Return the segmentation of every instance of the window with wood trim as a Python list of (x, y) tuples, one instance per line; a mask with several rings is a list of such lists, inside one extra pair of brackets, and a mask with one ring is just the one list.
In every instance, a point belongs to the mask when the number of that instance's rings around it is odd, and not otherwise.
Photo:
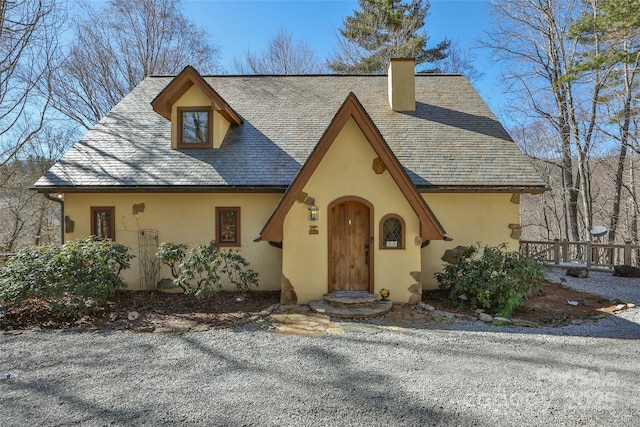
[(212, 111), (210, 107), (178, 107), (178, 123), (177, 146), (180, 148), (212, 148)]
[(403, 219), (399, 216), (395, 214), (388, 214), (381, 219), (380, 226), (380, 249), (405, 249), (405, 224)]
[(109, 239), (115, 242), (115, 207), (111, 206), (112, 207), (91, 207), (91, 233), (96, 239), (103, 240)]
[(240, 207), (216, 207), (216, 244), (221, 247), (226, 246), (241, 246), (240, 223)]

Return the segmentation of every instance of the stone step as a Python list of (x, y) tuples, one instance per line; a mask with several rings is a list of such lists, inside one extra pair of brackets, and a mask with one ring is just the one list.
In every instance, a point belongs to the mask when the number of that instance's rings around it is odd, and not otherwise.
[(378, 294), (375, 294), (364, 291), (338, 291), (330, 293), (324, 294), (323, 299), (333, 305), (340, 306), (344, 305), (363, 306), (373, 303), (378, 299)]
[(382, 301), (370, 302), (367, 306), (359, 305), (335, 305), (326, 300), (315, 300), (309, 302), (309, 306), (313, 311), (333, 317), (348, 318), (369, 318), (381, 316), (390, 311), (393, 305), (392, 301)]

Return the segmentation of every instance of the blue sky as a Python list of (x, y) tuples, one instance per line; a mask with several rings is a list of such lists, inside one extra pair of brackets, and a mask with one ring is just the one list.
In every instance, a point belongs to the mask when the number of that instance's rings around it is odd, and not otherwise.
[[(325, 58), (330, 54), (335, 43), (337, 29), (341, 27), (343, 20), (359, 6), (355, 0), (184, 0), (185, 10), (188, 16), (209, 32), (221, 51), (223, 68), (234, 73), (233, 57), (242, 57), (248, 48), (254, 52), (264, 50), (270, 37), (282, 28), (294, 34), (294, 38), (303, 40), (316, 51), (318, 57)], [(432, 46), (446, 37), (458, 41), (462, 48), (474, 48), (476, 40), (493, 26), (487, 8), (489, 2), (484, 0), (431, 0), (430, 14), (425, 22)], [(495, 80), (500, 70), (490, 59), (490, 52), (475, 48), (475, 66), (486, 75), (474, 84), (496, 114), (500, 113), (502, 97), (496, 89)]]
[[(256, 52), (262, 51), (272, 36), (281, 29), (285, 29), (314, 49), (319, 58), (327, 58), (336, 42), (336, 33), (345, 18), (358, 8), (357, 0), (182, 0), (187, 16), (206, 30), (220, 50), (222, 67), (228, 72), (234, 72), (233, 57), (243, 57), (247, 49)], [(425, 26), (430, 37), (430, 47), (445, 38), (455, 41), (464, 49), (471, 49), (475, 57), (474, 66), (485, 75), (474, 84), (496, 115), (506, 121), (502, 114), (504, 99), (497, 82), (501, 67), (490, 59), (491, 52), (477, 47), (476, 40), (482, 37), (493, 25), (488, 9), (490, 0), (430, 0), (431, 5)], [(101, 7), (107, 0), (88, 0), (93, 6)]]

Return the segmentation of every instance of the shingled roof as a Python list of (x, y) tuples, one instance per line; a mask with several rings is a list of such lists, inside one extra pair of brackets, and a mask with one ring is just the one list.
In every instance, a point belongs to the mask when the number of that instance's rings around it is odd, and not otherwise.
[(173, 77), (147, 77), (57, 162), (34, 186), (40, 191), (221, 190), (284, 189), (291, 183), (331, 122), (349, 92), (354, 93), (419, 191), (488, 189), (508, 191), (542, 191), (546, 185), (465, 77), (458, 75), (416, 75), (416, 112), (404, 113), (391, 111), (387, 102), (387, 76), (358, 76), (324, 75), (320, 76), (212, 76), (203, 78), (242, 119), (243, 123), (230, 128), (220, 149), (171, 149), (171, 123), (152, 109), (151, 102), (172, 81)]

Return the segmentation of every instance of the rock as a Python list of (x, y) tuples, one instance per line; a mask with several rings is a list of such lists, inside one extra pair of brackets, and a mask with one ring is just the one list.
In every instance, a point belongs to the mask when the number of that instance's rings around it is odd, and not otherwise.
[(635, 267), (628, 265), (617, 265), (619, 266), (614, 266), (614, 269), (613, 276), (626, 277), (640, 277), (640, 268)]
[(164, 278), (157, 282), (157, 287), (160, 289), (167, 289), (175, 287), (174, 283), (173, 285), (173, 280), (168, 278)]
[(418, 282), (411, 285), (408, 289), (410, 293), (415, 294), (422, 294), (422, 284)]
[(571, 267), (566, 270), (566, 275), (578, 278), (586, 278), (589, 276), (588, 269), (585, 267)]
[(530, 321), (522, 319), (514, 319), (516, 318), (512, 319), (511, 320), (513, 326), (525, 327), (536, 328), (540, 326), (537, 323)]
[(498, 326), (511, 325), (512, 323), (511, 319), (500, 317), (494, 317), (493, 322), (494, 325)]
[(414, 305), (418, 304), (421, 300), (421, 295), (411, 295), (407, 304)]
[(614, 309), (615, 311), (619, 311), (623, 310), (627, 308), (627, 305), (625, 304), (619, 304), (617, 305), (616, 305)]
[(477, 308), (479, 309), (475, 309), (474, 311), (476, 314), (485, 313), (486, 310), (481, 308)]
[(451, 319), (453, 319), (455, 316), (456, 315), (452, 313), (439, 310), (434, 310), (433, 313), (435, 315), (446, 318)]
[(614, 300), (612, 301), (616, 304), (629, 304), (632, 302), (624, 298), (619, 297), (621, 298), (617, 298)]
[(423, 302), (421, 302), (416, 305), (416, 309), (418, 310), (425, 311), (434, 311), (435, 309), (436, 308), (432, 306)]
[(210, 328), (211, 327), (207, 324), (198, 324), (190, 329), (190, 332), (204, 332), (209, 330)]
[(445, 262), (449, 263), (450, 264), (457, 264), (458, 262), (456, 258), (457, 255), (464, 251), (465, 247), (463, 246), (458, 246), (454, 248), (446, 250), (443, 255), (441, 259)]
[(139, 317), (139, 313), (136, 311), (132, 311), (128, 313), (128, 317), (127, 315), (129, 321), (134, 321), (138, 319)]
[(412, 271), (408, 274), (417, 282), (422, 282), (422, 272), (420, 271)]
[(150, 333), (154, 332), (155, 328), (154, 326), (144, 326), (142, 327), (137, 327), (133, 329), (133, 332), (140, 333)]
[(490, 323), (494, 320), (492, 316), (484, 312), (480, 312), (479, 314), (478, 312), (478, 319), (481, 321), (486, 323)]
[(597, 320), (605, 319), (606, 318), (610, 316), (606, 313), (599, 313), (601, 314), (597, 314), (590, 317), (590, 319)]
[(282, 275), (281, 280), (281, 298), (280, 303), (284, 305), (293, 304), (297, 304), (298, 300), (296, 291), (291, 283), (288, 278)]

